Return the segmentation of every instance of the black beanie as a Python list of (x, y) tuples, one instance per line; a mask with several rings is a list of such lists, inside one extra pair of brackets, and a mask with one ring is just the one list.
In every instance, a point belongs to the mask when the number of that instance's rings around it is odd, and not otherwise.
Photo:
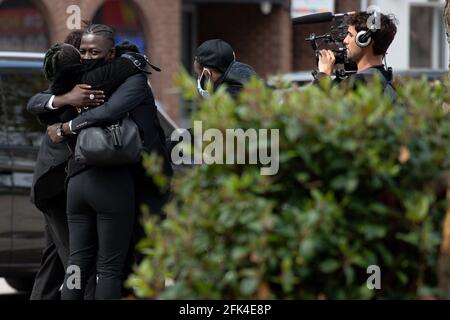
[(209, 40), (200, 45), (196, 50), (195, 59), (200, 65), (207, 67), (215, 68), (219, 70), (224, 73), (235, 59), (234, 55), (234, 51), (232, 47), (226, 42), (220, 39), (212, 39), (214, 40)]

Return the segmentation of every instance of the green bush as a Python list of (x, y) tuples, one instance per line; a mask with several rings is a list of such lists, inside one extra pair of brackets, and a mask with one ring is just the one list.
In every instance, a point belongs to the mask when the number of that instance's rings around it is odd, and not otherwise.
[[(275, 176), (261, 176), (259, 165), (201, 165), (175, 176), (172, 182), (173, 200), (165, 209), (166, 219), (146, 215), (145, 226), (147, 237), (139, 244), (146, 257), (127, 281), (139, 297), (165, 299), (324, 299), (416, 298), (431, 294), (438, 297), (436, 276), (441, 223), (446, 207), (445, 197), (435, 183), (442, 172), (450, 167), (450, 117), (443, 107), (449, 93), (444, 83), (429, 84), (426, 80), (404, 82), (399, 87), (399, 101), (395, 106), (381, 94), (381, 86), (377, 81), (354, 92), (345, 92), (328, 81), (303, 89), (271, 90), (254, 78), (235, 103), (222, 89), (208, 99), (199, 102), (200, 108), (194, 119), (203, 121), (203, 128), (217, 128), (223, 131), (227, 128), (263, 128), (280, 130), (280, 170)], [(381, 290), (368, 290), (366, 283), (369, 276), (366, 269), (369, 265), (378, 265), (381, 269)], [(196, 99), (195, 83), (185, 74), (178, 80), (186, 98)], [(157, 159), (147, 158), (148, 172), (155, 175), (159, 172)], [(163, 280), (173, 278), (174, 284), (166, 287)]]

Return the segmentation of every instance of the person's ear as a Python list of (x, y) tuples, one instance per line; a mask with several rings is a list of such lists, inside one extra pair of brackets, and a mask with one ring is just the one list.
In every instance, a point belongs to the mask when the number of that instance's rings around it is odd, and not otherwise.
[(205, 72), (204, 71), (204, 76), (208, 78), (212, 78), (213, 75), (210, 69), (204, 68)]
[(116, 48), (114, 45), (110, 50), (107, 57), (107, 60), (112, 60), (116, 58)]

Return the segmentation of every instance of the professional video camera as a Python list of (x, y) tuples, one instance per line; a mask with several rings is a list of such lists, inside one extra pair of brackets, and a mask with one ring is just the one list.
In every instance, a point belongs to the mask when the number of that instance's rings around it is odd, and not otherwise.
[(315, 52), (317, 61), (318, 63), (320, 47), (319, 41), (325, 44), (331, 44), (335, 46), (330, 49), (334, 52), (336, 59), (336, 64), (342, 66), (335, 70), (335, 74), (338, 79), (345, 79), (347, 76), (356, 72), (356, 67), (354, 63), (348, 60), (347, 54), (347, 50), (344, 45), (343, 42), (347, 34), (348, 28), (345, 19), (348, 16), (356, 14), (356, 12), (351, 12), (338, 14), (334, 14), (330, 12), (325, 12), (323, 13), (313, 14), (292, 19), (293, 25), (310, 24), (326, 22), (333, 22), (330, 32), (323, 35), (317, 35), (314, 33), (310, 34), (305, 40), (311, 42), (311, 47)]

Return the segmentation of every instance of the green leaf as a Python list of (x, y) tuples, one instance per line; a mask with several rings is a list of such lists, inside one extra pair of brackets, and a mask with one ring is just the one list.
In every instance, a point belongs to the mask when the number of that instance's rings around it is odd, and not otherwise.
[(332, 259), (328, 259), (320, 263), (319, 267), (322, 272), (326, 273), (330, 273), (336, 271), (340, 266), (339, 262), (336, 260)]
[(250, 296), (255, 293), (256, 290), (258, 285), (258, 279), (255, 277), (249, 277), (251, 278), (246, 278), (241, 281), (240, 287), (240, 291), (243, 296)]

